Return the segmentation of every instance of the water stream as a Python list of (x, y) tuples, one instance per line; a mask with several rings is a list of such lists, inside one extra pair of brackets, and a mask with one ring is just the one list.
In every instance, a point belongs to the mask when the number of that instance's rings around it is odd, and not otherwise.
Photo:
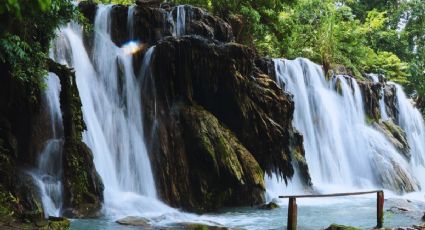
[(420, 187), (416, 176), (410, 168), (409, 163), (395, 148), (384, 135), (376, 130), (366, 122), (363, 99), (356, 79), (340, 76), (336, 76), (330, 80), (326, 79), (320, 66), (306, 59), (299, 58), (295, 60), (275, 60), (276, 71), (279, 81), (284, 84), (284, 89), (294, 94), (295, 110), (293, 124), (303, 135), (307, 161), (314, 186), (319, 189), (340, 187), (343, 191), (360, 189), (381, 188), (398, 191), (403, 184), (407, 184), (417, 191)]
[(35, 170), (29, 172), (33, 178), (40, 191), (45, 217), (52, 216), (60, 216), (62, 207), (62, 184), (61, 180), (62, 174), (62, 166), (63, 134), (62, 114), (61, 113), (59, 100), (60, 86), (59, 78), (54, 73), (49, 73), (46, 79), (46, 84), (49, 86), (45, 92), (44, 97), (49, 112), (50, 124), (47, 125), (51, 129), (52, 137), (48, 140), (47, 140), (43, 149), (38, 158), (37, 167)]
[[(158, 198), (149, 158), (144, 140), (141, 98), (144, 80), (151, 75), (148, 68), (151, 57), (155, 51), (154, 46), (146, 52), (139, 75), (134, 74), (131, 54), (140, 47), (134, 40), (119, 48), (111, 41), (110, 14), (111, 6), (100, 5), (97, 11), (94, 28), (95, 33), (92, 53), (87, 51), (82, 38), (82, 28), (73, 23), (60, 29), (60, 33), (54, 45), (56, 61), (74, 68), (76, 73), (76, 80), (82, 102), (82, 108), (87, 130), (83, 136), (84, 142), (92, 149), (95, 166), (105, 186), (103, 211), (105, 219), (73, 221), (73, 229), (123, 229), (128, 227), (116, 225), (113, 220), (131, 215), (147, 217), (155, 225), (162, 226), (178, 222), (189, 222), (214, 223), (225, 226), (253, 229), (278, 229), (283, 227), (286, 220), (286, 206), (270, 212), (249, 208), (228, 209), (200, 216), (181, 212), (162, 203)], [(325, 78), (321, 67), (306, 59), (299, 58), (295, 60), (275, 60), (277, 78), (283, 89), (293, 94), (295, 103), (294, 126), (304, 135), (304, 146), (314, 188), (316, 192), (348, 191), (376, 188), (383, 188), (389, 191), (398, 191), (401, 183), (409, 184), (424, 201), (420, 188), (425, 186), (425, 129), (421, 115), (410, 103), (401, 88), (397, 85), (398, 118), (397, 122), (406, 132), (413, 156), (411, 161), (406, 160), (383, 134), (376, 130), (366, 122), (363, 97), (357, 81), (344, 75), (329, 79)], [(335, 220), (339, 223), (360, 226), (374, 226), (374, 198), (369, 195), (354, 199), (345, 198), (319, 201), (307, 200), (300, 202), (300, 229), (316, 229), (328, 226)], [(306, 193), (300, 182), (299, 175), (295, 175), (288, 187), (276, 177), (266, 178), (267, 192), (267, 201), (275, 200), (278, 195), (300, 193)], [(178, 6), (174, 23), (173, 36), (185, 35), (186, 12), (184, 6)], [(416, 222), (401, 216), (385, 223), (394, 226)], [(128, 24), (130, 37), (135, 37), (132, 33), (134, 8), (130, 6)], [(356, 213), (355, 217), (342, 213), (339, 209), (349, 203), (352, 207), (349, 212)], [(48, 82), (48, 88), (54, 87), (53, 83)], [(282, 204), (287, 202), (276, 200)]]

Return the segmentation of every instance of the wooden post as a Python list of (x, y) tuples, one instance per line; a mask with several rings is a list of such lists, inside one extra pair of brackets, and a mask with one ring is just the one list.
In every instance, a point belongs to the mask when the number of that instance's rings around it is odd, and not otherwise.
[(287, 229), (288, 230), (296, 230), (297, 228), (297, 209), (296, 198), (294, 197), (290, 197), (289, 199), (288, 212)]
[(378, 191), (377, 194), (377, 227), (375, 228), (383, 228), (384, 215), (383, 211), (384, 203), (384, 195), (383, 191)]

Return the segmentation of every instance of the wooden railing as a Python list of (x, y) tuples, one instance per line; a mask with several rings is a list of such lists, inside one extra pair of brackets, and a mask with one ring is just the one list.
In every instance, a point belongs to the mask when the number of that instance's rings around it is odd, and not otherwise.
[(321, 194), (317, 195), (297, 195), (283, 196), (279, 196), (279, 198), (289, 198), (288, 208), (288, 212), (287, 229), (290, 230), (297, 230), (297, 209), (296, 198), (310, 198), (327, 197), (350, 196), (355, 195), (359, 195), (377, 193), (377, 224), (376, 228), (383, 228), (383, 219), (384, 193), (382, 190), (374, 190), (372, 191), (368, 191), (348, 193)]

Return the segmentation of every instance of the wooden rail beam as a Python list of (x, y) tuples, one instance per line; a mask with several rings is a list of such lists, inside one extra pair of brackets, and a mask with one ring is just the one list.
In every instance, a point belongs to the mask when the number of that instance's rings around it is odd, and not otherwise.
[(355, 195), (359, 195), (377, 193), (377, 224), (376, 228), (382, 228), (384, 220), (383, 210), (384, 204), (384, 192), (381, 190), (374, 190), (370, 191), (356, 192), (349, 193), (345, 193), (323, 194), (301, 195), (279, 196), (279, 198), (289, 198), (288, 209), (287, 230), (297, 230), (297, 209), (296, 198), (310, 198), (327, 197), (350, 196)]

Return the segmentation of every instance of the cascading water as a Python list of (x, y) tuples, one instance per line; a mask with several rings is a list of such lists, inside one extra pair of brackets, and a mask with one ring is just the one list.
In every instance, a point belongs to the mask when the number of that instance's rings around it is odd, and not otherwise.
[[(110, 6), (99, 6), (95, 21), (95, 37), (94, 48), (90, 58), (83, 43), (80, 26), (72, 25), (61, 29), (61, 38), (54, 48), (60, 51), (55, 60), (75, 68), (78, 86), (83, 106), (84, 119), (87, 125), (87, 131), (84, 135), (84, 140), (93, 151), (95, 165), (105, 185), (104, 198), (104, 212), (115, 218), (132, 215), (150, 217), (151, 223), (157, 221), (163, 224), (188, 221), (199, 221), (220, 223), (226, 226), (239, 227), (250, 229), (282, 228), (282, 215), (279, 211), (271, 215), (271, 212), (253, 211), (199, 216), (184, 214), (168, 207), (157, 200), (155, 186), (143, 137), (141, 99), (143, 87), (151, 87), (145, 80), (152, 76), (149, 69), (150, 59), (156, 50), (153, 46), (146, 52), (141, 68), (139, 76), (135, 76), (132, 65), (131, 53), (140, 48), (135, 40), (122, 47), (117, 47), (110, 39)], [(295, 103), (294, 126), (304, 134), (306, 156), (313, 182), (319, 190), (329, 185), (357, 188), (381, 187), (394, 188), (403, 180), (398, 173), (402, 173), (417, 190), (415, 176), (409, 169), (409, 164), (382, 134), (366, 124), (363, 108), (363, 99), (356, 81), (352, 79), (341, 76), (329, 81), (324, 77), (321, 67), (303, 59), (292, 61), (275, 60), (278, 79), (285, 84), (285, 89), (293, 93)], [(179, 6), (173, 29), (175, 37), (185, 34), (186, 13), (183, 6)], [(283, 185), (274, 177), (266, 181), (269, 199), (282, 194)], [(303, 189), (295, 175), (290, 192), (294, 193)], [(130, 7), (127, 25), (132, 39), (132, 17), (134, 8)], [(268, 223), (273, 218), (274, 225)], [(399, 171), (392, 169), (396, 165)], [(363, 207), (358, 208), (363, 211)]]
[(294, 95), (295, 109), (293, 124), (304, 136), (304, 147), (312, 181), (316, 189), (323, 190), (335, 189), (339, 190), (356, 189), (378, 187), (399, 191), (401, 187), (407, 190), (419, 190), (419, 185), (406, 159), (401, 156), (385, 136), (367, 124), (365, 120), (363, 99), (358, 85), (355, 79), (343, 76), (337, 76), (328, 81), (325, 77), (321, 67), (305, 59), (300, 58), (295, 60), (275, 60), (276, 75), (279, 82), (283, 83), (285, 89)]
[(112, 41), (110, 35), (110, 12), (111, 6), (100, 5), (97, 11), (94, 29), (95, 33), (92, 57), (88, 56), (82, 40), (82, 31), (78, 25), (73, 24), (61, 29), (61, 35), (65, 39), (57, 39), (55, 48), (60, 55), (55, 56), (56, 62), (65, 63), (74, 68), (76, 73), (76, 80), (82, 102), (82, 108), (87, 129), (82, 138), (93, 151), (95, 166), (101, 177), (105, 187), (104, 194), (104, 210), (107, 215), (122, 216), (155, 213), (171, 209), (157, 200), (156, 190), (149, 159), (144, 141), (143, 132), (140, 85), (134, 73), (132, 61), (131, 49), (117, 47)]
[(52, 138), (47, 141), (38, 159), (37, 169), (31, 172), (30, 173), (40, 190), (40, 191), (45, 217), (52, 216), (60, 216), (62, 205), (62, 185), (61, 181), (62, 173), (62, 167), (63, 133), (62, 115), (61, 113), (59, 100), (60, 86), (59, 78), (54, 73), (50, 73), (46, 79), (47, 89), (44, 95), (51, 121), (50, 126), (52, 134)]
[(127, 27), (129, 34), (129, 38), (132, 39), (134, 38), (134, 18), (135, 6), (133, 5), (131, 6), (129, 6), (127, 17)]
[[(172, 25), (172, 32), (173, 36), (178, 36), (176, 37), (182, 36), (186, 34), (186, 14), (185, 5), (180, 5), (176, 7), (175, 7), (173, 11), (167, 13), (167, 19)], [(177, 11), (176, 12), (176, 15), (174, 19), (173, 12)]]
[(395, 84), (396, 88), (397, 105), (398, 113), (398, 123), (405, 132), (411, 149), (411, 157), (412, 155), (411, 165), (415, 173), (420, 181), (423, 188), (425, 187), (425, 127), (422, 115), (421, 114), (418, 109), (413, 106), (411, 101), (407, 98), (401, 86)]

